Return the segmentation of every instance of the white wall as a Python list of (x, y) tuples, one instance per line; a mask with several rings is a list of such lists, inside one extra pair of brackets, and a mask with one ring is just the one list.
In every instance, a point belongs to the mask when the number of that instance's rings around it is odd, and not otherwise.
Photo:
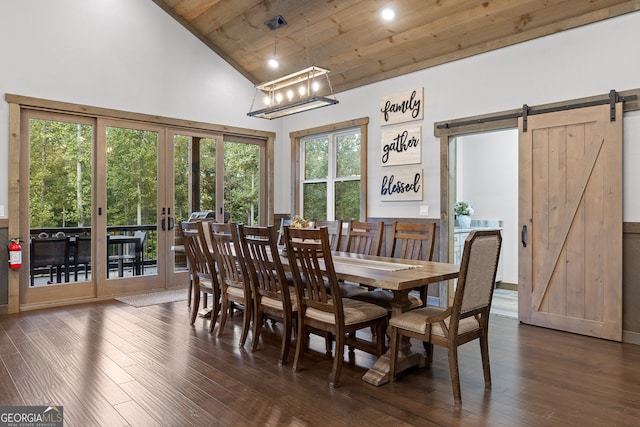
[(467, 200), (474, 208), (473, 220), (503, 220), (503, 243), (501, 259), (502, 267), (502, 282), (518, 284), (518, 245), (519, 241), (518, 206), (518, 129), (507, 130), (467, 135), (456, 138), (457, 153), (462, 155), (459, 164), (456, 184), (458, 189), (456, 200)]
[[(533, 105), (606, 93), (611, 89), (622, 90), (640, 87), (640, 57), (637, 46), (640, 35), (640, 11), (525, 43), (337, 94), (341, 104), (275, 121), (260, 120), (246, 117), (254, 94), (253, 85), (149, 0), (16, 0), (0, 2), (0, 51), (3, 57), (0, 72), (0, 94), (8, 93), (186, 119), (278, 132), (276, 144), (275, 212), (290, 212), (290, 159), (289, 132), (366, 116), (370, 117), (369, 138), (369, 192), (368, 215), (378, 217), (418, 217), (419, 205), (429, 204), (431, 217), (439, 216), (439, 143), (433, 135), (433, 122)], [(379, 162), (381, 128), (378, 110), (381, 97), (416, 87), (424, 87), (425, 101), (424, 107), (422, 165), (424, 169), (424, 200), (415, 202), (380, 202), (378, 189), (382, 171)], [(640, 158), (640, 115), (631, 113), (625, 123), (625, 221), (640, 221), (640, 194), (637, 190), (638, 173), (626, 160)], [(3, 98), (0, 102), (0, 206), (8, 203), (7, 153), (8, 149), (7, 105)]]
[(2, 56), (0, 71), (0, 178), (0, 205), (8, 205), (8, 125), (8, 106), (3, 97), (7, 93), (197, 121), (271, 131), (278, 130), (278, 123), (246, 117), (254, 95), (254, 86), (150, 0), (14, 0), (0, 2), (0, 52)]
[[(371, 118), (369, 130), (369, 150), (368, 215), (374, 217), (418, 217), (419, 205), (426, 204), (430, 206), (430, 217), (439, 218), (440, 177), (439, 173), (440, 151), (439, 142), (433, 135), (433, 122), (519, 108), (525, 103), (530, 106), (608, 93), (612, 88), (620, 91), (640, 88), (640, 57), (637, 42), (640, 38), (640, 11), (600, 22), (407, 75), (338, 94), (339, 105), (283, 119), (283, 134), (329, 123), (367, 116)], [(380, 202), (378, 187), (382, 172), (379, 160), (381, 129), (379, 110), (380, 99), (384, 96), (416, 87), (423, 87), (425, 98), (423, 129), (422, 163), (425, 173), (424, 200), (417, 202)], [(637, 168), (630, 169), (628, 158), (640, 159), (640, 114), (627, 114), (625, 121), (625, 158), (624, 221), (640, 221), (640, 192), (637, 184), (640, 173)], [(289, 166), (285, 162), (276, 193), (289, 194)], [(288, 212), (289, 200), (284, 200), (284, 212)]]

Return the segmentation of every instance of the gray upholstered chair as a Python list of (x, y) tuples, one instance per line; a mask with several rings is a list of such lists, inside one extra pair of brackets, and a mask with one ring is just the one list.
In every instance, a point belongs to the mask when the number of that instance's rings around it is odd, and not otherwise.
[(474, 231), (469, 234), (465, 244), (453, 305), (445, 309), (431, 306), (411, 310), (401, 314), (392, 316), (389, 322), (391, 343), (390, 372), (392, 382), (396, 379), (396, 367), (401, 335), (417, 339), (428, 343), (427, 366), (431, 365), (433, 358), (433, 344), (447, 348), (454, 399), (456, 404), (461, 404), (461, 396), (458, 364), (457, 347), (475, 339), (479, 339), (486, 390), (491, 388), (491, 382), (488, 343), (488, 329), (490, 309), (493, 294), (502, 238), (499, 229), (491, 231)]

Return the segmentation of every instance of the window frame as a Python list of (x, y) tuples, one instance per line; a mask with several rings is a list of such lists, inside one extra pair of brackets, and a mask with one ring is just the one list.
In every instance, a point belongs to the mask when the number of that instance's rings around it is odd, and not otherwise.
[[(356, 119), (323, 126), (292, 132), (290, 133), (292, 162), (291, 181), (291, 191), (292, 197), (291, 206), (293, 207), (292, 212), (301, 212), (302, 202), (302, 183), (305, 179), (302, 175), (302, 140), (307, 137), (314, 135), (325, 134), (333, 134), (336, 136), (350, 129), (359, 128), (361, 137), (361, 146), (360, 159), (361, 163), (360, 184), (360, 221), (366, 220), (367, 216), (367, 196), (368, 168), (367, 164), (368, 140), (368, 131), (369, 117)], [(328, 186), (336, 181), (335, 176), (326, 181)]]

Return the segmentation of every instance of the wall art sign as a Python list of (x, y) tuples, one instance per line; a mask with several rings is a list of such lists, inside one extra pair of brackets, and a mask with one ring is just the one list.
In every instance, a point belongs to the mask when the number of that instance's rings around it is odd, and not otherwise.
[(423, 200), (423, 172), (422, 168), (416, 168), (410, 167), (408, 168), (397, 168), (383, 175), (380, 188), (381, 201), (400, 201)]
[(385, 125), (423, 119), (423, 88), (411, 90), (397, 93), (393, 95), (381, 98), (380, 115), (381, 124)]
[(381, 151), (381, 158), (382, 166), (386, 166), (412, 164), (421, 163), (421, 132), (422, 126), (411, 126), (409, 127), (399, 127), (382, 132)]

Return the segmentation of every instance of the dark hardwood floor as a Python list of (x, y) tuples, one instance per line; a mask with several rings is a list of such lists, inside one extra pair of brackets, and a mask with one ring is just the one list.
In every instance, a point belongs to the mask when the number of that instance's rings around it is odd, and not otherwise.
[(64, 405), (65, 426), (256, 426), (357, 426), (636, 426), (640, 424), (640, 346), (611, 342), (518, 324), (516, 320), (493, 315), (490, 322), (490, 349), (493, 389), (485, 392), (478, 344), (474, 342), (462, 346), (459, 351), (463, 406), (454, 407), (446, 353), (436, 348), (433, 368), (407, 372), (394, 383), (375, 388), (360, 379), (373, 360), (368, 354), (356, 352), (355, 361), (347, 361), (341, 377), (342, 387), (331, 390), (327, 384), (331, 361), (323, 355), (324, 341), (314, 338), (311, 347), (317, 350), (305, 359), (303, 372), (292, 373), (291, 364), (278, 366), (279, 328), (265, 335), (257, 352), (237, 347), (241, 315), (232, 317), (221, 340), (209, 334), (205, 320), (198, 318), (195, 327), (189, 326), (186, 301), (138, 308), (114, 301), (0, 316), (0, 405)]

